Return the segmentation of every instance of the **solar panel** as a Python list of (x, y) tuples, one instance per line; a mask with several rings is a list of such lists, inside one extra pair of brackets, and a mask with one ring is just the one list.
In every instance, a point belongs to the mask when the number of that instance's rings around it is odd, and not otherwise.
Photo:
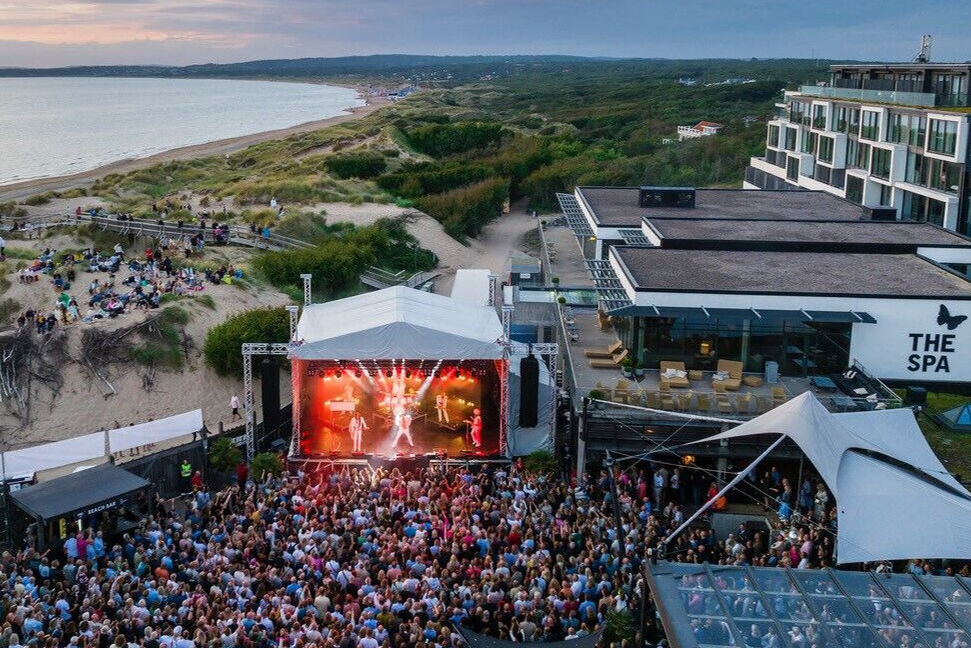
[(640, 229), (620, 229), (617, 231), (626, 245), (634, 245), (639, 246), (648, 245), (652, 245), (652, 243), (643, 233)]
[(575, 196), (571, 194), (557, 193), (556, 195), (562, 212), (566, 218), (568, 225), (575, 235), (580, 236), (593, 236), (594, 233), (585, 217)]

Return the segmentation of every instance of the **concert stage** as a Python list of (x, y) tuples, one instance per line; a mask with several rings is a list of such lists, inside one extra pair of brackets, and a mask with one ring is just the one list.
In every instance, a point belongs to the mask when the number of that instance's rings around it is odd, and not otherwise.
[(388, 459), (426, 456), (429, 452), (458, 459), (507, 457), (507, 422), (502, 414), (507, 411), (509, 367), (503, 329), (495, 308), (402, 287), (396, 287), (321, 304), (305, 304), (289, 353), (294, 397), (294, 441), (291, 445), (291, 461), (364, 458), (365, 454)]

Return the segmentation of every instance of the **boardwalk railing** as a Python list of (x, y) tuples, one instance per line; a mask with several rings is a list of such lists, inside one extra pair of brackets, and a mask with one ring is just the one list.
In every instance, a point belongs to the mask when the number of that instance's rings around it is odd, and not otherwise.
[(366, 285), (373, 288), (380, 289), (396, 286), (404, 286), (412, 288), (416, 288), (438, 276), (441, 273), (436, 271), (418, 272), (408, 276), (404, 270), (394, 273), (387, 270), (372, 266), (361, 275), (360, 280)]

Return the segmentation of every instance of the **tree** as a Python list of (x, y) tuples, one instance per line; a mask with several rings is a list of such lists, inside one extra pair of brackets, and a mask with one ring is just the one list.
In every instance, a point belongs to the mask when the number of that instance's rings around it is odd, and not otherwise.
[(219, 436), (211, 444), (209, 450), (209, 463), (212, 468), (219, 472), (226, 472), (233, 469), (241, 460), (242, 454), (239, 448), (234, 444), (230, 438), (223, 436)]
[(242, 364), (241, 345), (247, 342), (286, 342), (289, 337), (289, 313), (283, 308), (268, 308), (245, 311), (233, 316), (208, 331), (203, 348), (205, 363), (221, 375), (242, 375)]
[(251, 464), (251, 473), (254, 480), (261, 481), (265, 479), (267, 475), (278, 476), (283, 473), (283, 464), (281, 458), (277, 453), (269, 452), (265, 452), (256, 455)]

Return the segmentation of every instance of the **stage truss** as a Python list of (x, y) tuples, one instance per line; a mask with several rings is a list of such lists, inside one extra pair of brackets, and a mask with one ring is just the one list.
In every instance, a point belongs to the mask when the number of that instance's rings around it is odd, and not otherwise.
[[(245, 434), (246, 458), (248, 463), (252, 461), (255, 453), (255, 431), (256, 425), (253, 399), (252, 356), (288, 356), (292, 343), (243, 343), (242, 348), (244, 383), (244, 406), (246, 430)], [(295, 429), (294, 434), (298, 434)]]

